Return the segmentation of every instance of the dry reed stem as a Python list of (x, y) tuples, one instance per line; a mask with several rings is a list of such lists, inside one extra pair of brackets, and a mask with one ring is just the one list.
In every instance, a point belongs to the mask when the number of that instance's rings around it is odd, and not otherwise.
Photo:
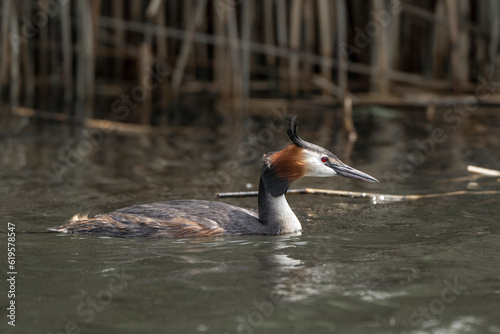
[(189, 59), (194, 42), (194, 38), (195, 32), (198, 26), (203, 18), (203, 14), (206, 9), (207, 0), (198, 0), (197, 5), (194, 15), (188, 25), (187, 34), (183, 42), (180, 53), (177, 60), (176, 67), (174, 71), (172, 82), (172, 92), (174, 96), (178, 96), (180, 84), (181, 84), (184, 73), (185, 68)]

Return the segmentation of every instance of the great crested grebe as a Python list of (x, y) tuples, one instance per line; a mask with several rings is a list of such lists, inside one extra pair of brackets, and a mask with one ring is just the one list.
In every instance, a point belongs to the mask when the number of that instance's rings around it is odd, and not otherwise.
[(182, 237), (215, 236), (250, 234), (259, 234), (276, 235), (301, 231), (301, 224), (285, 199), (285, 194), (292, 183), (303, 176), (329, 177), (337, 175), (369, 182), (379, 182), (374, 178), (348, 166), (340, 161), (334, 154), (323, 148), (305, 141), (297, 136), (297, 121), (292, 116), (290, 127), (287, 132), (292, 142), (281, 151), (268, 153), (263, 156), (258, 196), (258, 213), (225, 203), (199, 200), (177, 200), (131, 206), (91, 218), (76, 216), (67, 223), (52, 231), (68, 233), (85, 233), (105, 236), (128, 237)]

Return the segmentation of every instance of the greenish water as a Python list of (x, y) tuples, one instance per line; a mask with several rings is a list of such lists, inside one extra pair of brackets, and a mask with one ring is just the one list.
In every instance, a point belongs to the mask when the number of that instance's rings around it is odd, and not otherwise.
[[(126, 239), (46, 233), (48, 228), (59, 225), (76, 213), (97, 214), (129, 205), (180, 198), (214, 199), (215, 192), (256, 190), (262, 153), (281, 148), (287, 141), (283, 128), (271, 118), (252, 117), (241, 120), (221, 115), (210, 126), (175, 126), (158, 136), (125, 136), (44, 123), (39, 125), (18, 118), (1, 121), (0, 196), (2, 278), (1, 291), (1, 333), (443, 333), (500, 333), (500, 203), (498, 194), (443, 197), (404, 202), (374, 203), (370, 200), (313, 195), (295, 195), (287, 197), (303, 226), (303, 234), (286, 236), (247, 236), (207, 239)], [(482, 111), (458, 122), (435, 121), (430, 127), (416, 111), (397, 113), (381, 109), (369, 109), (358, 113), (359, 138), (353, 148), (346, 144), (338, 121), (329, 122), (324, 114), (297, 110), (301, 121), (299, 133), (305, 139), (328, 148), (347, 163), (381, 180), (378, 185), (338, 178), (326, 179), (302, 179), (293, 188), (312, 187), (396, 194), (418, 194), (465, 190), (500, 190), (497, 178), (470, 179), (466, 170), (468, 163), (500, 170), (500, 118), (497, 110)], [(8, 326), (7, 223), (16, 225), (16, 327)], [(256, 209), (256, 198), (228, 199), (231, 204)], [(443, 129), (447, 139), (432, 140), (434, 129)], [(203, 118), (194, 123), (204, 125)]]

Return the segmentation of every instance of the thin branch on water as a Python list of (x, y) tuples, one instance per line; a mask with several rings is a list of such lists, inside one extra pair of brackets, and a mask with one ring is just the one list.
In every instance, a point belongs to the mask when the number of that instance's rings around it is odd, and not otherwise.
[[(462, 195), (489, 195), (500, 194), (500, 191), (490, 190), (492, 191), (468, 191), (466, 190), (441, 193), (414, 195), (397, 195), (376, 193), (348, 191), (310, 188), (303, 188), (301, 189), (293, 189), (288, 191), (287, 194), (318, 194), (334, 196), (357, 198), (370, 198), (379, 203), (382, 202), (388, 202), (407, 201), (428, 198), (442, 197)], [(238, 192), (218, 193), (216, 197), (223, 198), (258, 196), (258, 191), (249, 191), (247, 192)]]
[(500, 177), (500, 171), (471, 165), (468, 165), (467, 167), (467, 171), (471, 173), (481, 174), (481, 175), (493, 177)]

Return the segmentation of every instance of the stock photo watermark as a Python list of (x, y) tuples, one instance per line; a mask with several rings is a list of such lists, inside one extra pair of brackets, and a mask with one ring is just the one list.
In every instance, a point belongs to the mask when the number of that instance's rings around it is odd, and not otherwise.
[(262, 153), (257, 149), (261, 146), (266, 146), (277, 140), (279, 134), (283, 133), (285, 128), (284, 121), (288, 116), (286, 106), (281, 109), (275, 108), (272, 109), (272, 121), (265, 127), (261, 128), (256, 135), (250, 135), (246, 137), (246, 141), (242, 141), (238, 146), (236, 152), (237, 158), (227, 162), (221, 170), (208, 172), (207, 180), (212, 187), (196, 188), (193, 190), (197, 196), (204, 197), (213, 197), (214, 193), (218, 193), (223, 189), (228, 186), (233, 178), (242, 176), (243, 171), (241, 164), (250, 162), (256, 159)]
[(15, 224), (8, 222), (7, 225), (7, 255), (8, 269), (6, 273), (8, 278), (6, 279), (8, 287), (7, 293), (8, 301), (9, 299), (7, 310), (7, 321), (8, 325), (15, 327), (16, 325), (16, 279), (17, 275), (16, 258), (16, 228)]
[(408, 321), (409, 325), (416, 327), (421, 327), (425, 326), (425, 323), (439, 318), (445, 311), (447, 306), (457, 301), (462, 294), (466, 291), (468, 287), (462, 279), (459, 280), (458, 276), (455, 276), (452, 280), (446, 279), (441, 283), (445, 286), (441, 289), (439, 296), (431, 300), (427, 305), (420, 307), (409, 316)]
[(487, 98), (492, 94), (500, 89), (500, 83), (486, 80), (484, 77), (480, 76), (478, 80), (479, 84), (476, 86), (475, 95), (471, 95), (463, 99), (461, 103), (457, 103), (443, 112), (442, 119), (444, 126), (440, 127), (434, 127), (429, 124), (425, 127), (429, 133), (427, 137), (423, 139), (414, 139), (411, 152), (405, 155), (398, 153), (396, 157), (399, 161), (396, 173), (387, 170), (384, 175), (385, 180), (391, 190), (394, 191), (398, 183), (404, 183), (406, 179), (413, 175), (417, 167), (426, 162), (434, 153), (437, 147), (447, 141), (454, 132), (458, 130), (471, 115), (479, 109), (479, 101)]
[[(273, 289), (267, 298), (260, 300), (254, 300), (252, 304), (251, 310), (242, 316), (237, 316), (235, 319), (237, 324), (235, 329), (237, 334), (253, 334), (256, 330), (264, 325), (265, 320), (271, 317), (286, 296), (282, 293)], [(331, 246), (330, 237), (326, 237), (319, 240), (315, 245), (313, 255), (301, 261), (297, 261), (297, 265), (311, 267), (319, 266), (323, 261), (322, 257), (326, 254), (332, 254), (334, 251)], [(301, 280), (304, 278), (291, 269), (287, 276), (289, 280)], [(230, 334), (227, 330), (224, 334)], [(283, 255), (287, 258), (289, 256)]]
[(373, 19), (367, 22), (363, 30), (358, 27), (359, 26), (354, 27), (354, 34), (353, 41), (354, 45), (352, 45), (342, 42), (339, 46), (346, 60), (350, 60), (352, 55), (361, 53), (362, 50), (370, 46), (372, 40), (378, 36), (382, 31), (385, 28), (392, 22), (394, 15), (400, 14), (403, 8), (400, 0), (391, 0), (387, 5), (387, 9), (383, 9), (378, 11), (374, 9), (370, 10), (370, 15)]
[(165, 71), (161, 70), (162, 65), (155, 68), (151, 66), (147, 66), (147, 75), (143, 77), (140, 84), (135, 86), (127, 93), (122, 93), (119, 98), (115, 99), (111, 104), (111, 112), (117, 116), (119, 120), (124, 120), (130, 114), (131, 110), (135, 109), (143, 102), (147, 95), (161, 84), (171, 73), (170, 71)]
[(122, 269), (121, 273), (114, 271), (113, 276), (109, 282), (107, 287), (100, 290), (94, 295), (83, 298), (76, 308), (77, 320), (72, 320), (65, 323), (63, 330), (56, 332), (49, 332), (49, 334), (78, 334), (82, 332), (81, 324), (87, 324), (93, 321), (98, 313), (102, 312), (112, 301), (115, 296), (123, 291), (135, 277), (125, 273), (125, 269)]
[(20, 35), (13, 32), (8, 33), (8, 38), (13, 48), (17, 51), (19, 51), (20, 44), (27, 44), (31, 38), (32, 39), (36, 37), (41, 29), (48, 25), (49, 19), (54, 18), (60, 11), (62, 6), (69, 5), (70, 1), (68, 0), (50, 0), (46, 1), (37, 1), (39, 9), (33, 13), (31, 17), (26, 17), (24, 16), (20, 19), (21, 23)]
[[(110, 123), (108, 128), (101, 129), (95, 128), (88, 128), (83, 130), (81, 138), (73, 140), (58, 151), (58, 155), (56, 160), (52, 162), (51, 166), (55, 177), (58, 182), (62, 182), (64, 176), (70, 169), (75, 168), (82, 164), (91, 152), (103, 142), (104, 134), (113, 131), (114, 124)], [(120, 121), (126, 119), (129, 115), (131, 111), (139, 107), (149, 93), (157, 87), (171, 74), (170, 71), (165, 71), (161, 70), (160, 66), (155, 67), (147, 66), (147, 75), (141, 80), (140, 84), (135, 86), (127, 93), (123, 93), (111, 103), (111, 111)]]
[(213, 6), (220, 20), (220, 21), (224, 22), (227, 18), (228, 13), (231, 13), (236, 10), (236, 7), (240, 5), (243, 1), (244, 0), (216, 0), (213, 2)]

